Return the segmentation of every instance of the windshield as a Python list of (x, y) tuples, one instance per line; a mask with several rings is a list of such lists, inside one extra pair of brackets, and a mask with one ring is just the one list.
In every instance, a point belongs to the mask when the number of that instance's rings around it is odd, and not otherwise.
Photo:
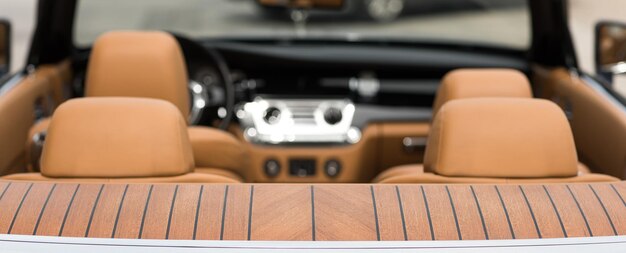
[(223, 37), (256, 37), (273, 38), (277, 37), (326, 38), (353, 40), (426, 41), (444, 41), (449, 43), (482, 44), (515, 49), (527, 49), (530, 42), (530, 21), (527, 0), (438, 0), (434, 1), (408, 0), (347, 0), (342, 10), (320, 10), (301, 12), (279, 7), (265, 6), (252, 0), (83, 0), (79, 2), (75, 29), (75, 44), (80, 47), (89, 45), (103, 32), (122, 29), (145, 30), (164, 30), (178, 33), (194, 38)]

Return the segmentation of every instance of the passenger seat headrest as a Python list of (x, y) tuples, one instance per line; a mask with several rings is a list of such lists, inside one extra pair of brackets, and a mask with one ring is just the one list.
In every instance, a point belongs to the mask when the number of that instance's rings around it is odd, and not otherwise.
[(194, 167), (192, 151), (185, 121), (176, 107), (167, 101), (142, 98), (86, 98), (69, 100), (61, 105), (55, 112), (51, 120), (43, 150), (41, 172), (44, 176), (58, 178), (119, 178), (175, 176), (191, 172)]
[(186, 118), (190, 110), (187, 72), (183, 54), (178, 42), (172, 35), (162, 32), (130, 31), (113, 31), (100, 36), (94, 43), (88, 66), (86, 80), (86, 96), (143, 97), (167, 100), (176, 105)]
[(476, 98), (451, 101), (444, 105), (437, 115), (429, 138), (425, 156), (425, 170), (445, 176), (464, 177), (517, 178), (535, 178), (572, 177), (577, 175), (577, 156), (573, 136), (568, 121), (560, 108), (550, 101), (535, 99), (505, 98)]
[(522, 72), (512, 69), (458, 69), (452, 71), (445, 75), (438, 90), (433, 107), (433, 117), (446, 102), (457, 99), (487, 97), (505, 97), (532, 98), (531, 86), (527, 78)]

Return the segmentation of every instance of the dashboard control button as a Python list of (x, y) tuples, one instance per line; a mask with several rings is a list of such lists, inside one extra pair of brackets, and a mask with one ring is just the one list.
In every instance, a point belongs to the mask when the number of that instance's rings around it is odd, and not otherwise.
[(289, 161), (289, 167), (290, 175), (299, 177), (303, 177), (314, 176), (316, 173), (316, 161), (313, 159), (293, 159)]
[(337, 124), (337, 123), (341, 122), (341, 121), (343, 117), (342, 112), (340, 109), (333, 107), (329, 107), (331, 108), (326, 109), (324, 113), (324, 119), (328, 124), (333, 125)]
[(268, 177), (275, 177), (279, 175), (281, 168), (280, 163), (277, 161), (273, 159), (272, 159), (265, 161), (264, 170), (265, 172)]
[(324, 168), (325, 168), (325, 172), (327, 176), (331, 177), (335, 177), (340, 173), (341, 169), (341, 164), (339, 161), (335, 160), (330, 160), (328, 161), (327, 161)]
[(278, 123), (280, 119), (281, 113), (280, 109), (279, 109), (275, 107), (269, 107), (265, 112), (263, 116), (264, 121), (269, 124), (274, 124)]

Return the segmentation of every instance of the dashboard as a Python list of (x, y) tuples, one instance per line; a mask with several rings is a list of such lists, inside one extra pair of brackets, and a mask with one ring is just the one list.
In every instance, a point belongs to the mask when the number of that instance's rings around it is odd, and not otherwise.
[(317, 183), (340, 182), (368, 182), (382, 170), (398, 165), (422, 162), (431, 116), (431, 108), (441, 77), (450, 70), (465, 67), (478, 68), (493, 67), (512, 68), (529, 72), (523, 53), (471, 47), (449, 47), (445, 46), (335, 41), (288, 41), (212, 40), (198, 41), (177, 37), (185, 56), (188, 72), (192, 112), (189, 120), (195, 125), (213, 126), (227, 130), (240, 140), (249, 156), (248, 182), (300, 182)]
[[(467, 47), (448, 47), (428, 45), (400, 45), (331, 41), (301, 41), (295, 40), (271, 41), (217, 40), (195, 41), (181, 38), (181, 44), (187, 60), (189, 75), (194, 83), (189, 89), (193, 97), (191, 107), (207, 107), (203, 115), (197, 116), (196, 124), (209, 125), (226, 117), (240, 123), (248, 141), (258, 144), (320, 143), (339, 144), (348, 144), (357, 142), (363, 128), (373, 122), (422, 122), (430, 120), (430, 109), (441, 77), (450, 70), (465, 67), (481, 68), (488, 67), (501, 67), (527, 70), (526, 61), (514, 52), (492, 50), (488, 54), (484, 49)], [(229, 88), (233, 89), (233, 108), (225, 108)], [(230, 79), (226, 86), (225, 74)]]

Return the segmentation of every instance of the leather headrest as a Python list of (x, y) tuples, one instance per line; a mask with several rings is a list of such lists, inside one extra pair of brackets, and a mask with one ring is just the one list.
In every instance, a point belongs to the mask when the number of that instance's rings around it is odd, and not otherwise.
[(428, 143), (425, 158), (425, 170), (446, 176), (469, 177), (518, 178), (572, 177), (577, 175), (577, 156), (573, 136), (568, 121), (560, 108), (550, 101), (535, 99), (505, 98), (477, 98), (451, 101), (444, 105), (435, 119)]
[(175, 176), (190, 172), (194, 167), (193, 157), (185, 121), (175, 106), (166, 101), (154, 99), (109, 97), (111, 98), (87, 98), (71, 100), (62, 104), (55, 112), (51, 120), (43, 150), (41, 171), (44, 176), (62, 178), (118, 178)]
[(532, 98), (530, 83), (524, 74), (514, 69), (458, 69), (452, 71), (445, 75), (438, 90), (433, 107), (433, 117), (446, 102), (457, 99), (485, 97), (507, 97)]
[(188, 87), (188, 80), (184, 58), (180, 46), (173, 36), (164, 32), (114, 31), (100, 36), (94, 43), (88, 65), (86, 81), (86, 96), (144, 97), (167, 100), (176, 105), (186, 118), (190, 110)]

